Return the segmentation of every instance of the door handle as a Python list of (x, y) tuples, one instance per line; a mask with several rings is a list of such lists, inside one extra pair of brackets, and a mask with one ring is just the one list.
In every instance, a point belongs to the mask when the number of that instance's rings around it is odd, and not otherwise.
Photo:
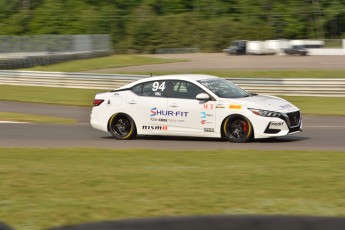
[(131, 100), (127, 102), (130, 104), (136, 104), (136, 101), (135, 100)]
[(179, 106), (175, 103), (173, 104), (171, 104), (170, 107), (177, 107)]

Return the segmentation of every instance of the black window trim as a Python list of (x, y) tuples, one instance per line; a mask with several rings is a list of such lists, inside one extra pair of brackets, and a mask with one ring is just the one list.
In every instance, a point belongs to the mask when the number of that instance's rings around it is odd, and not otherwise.
[[(144, 83), (139, 83), (135, 85), (130, 88), (130, 91), (137, 95), (140, 96), (142, 96), (143, 86)], [(140, 95), (139, 93), (139, 95), (136, 93), (135, 93), (133, 89), (135, 89), (133, 88), (139, 85), (141, 85)]]
[(186, 82), (192, 84), (197, 87), (203, 91), (203, 93), (207, 94), (210, 98), (209, 102), (210, 101), (216, 101), (216, 99), (202, 88), (198, 85), (193, 82), (192, 82), (185, 80), (175, 79), (170, 80), (171, 82), (171, 86), (170, 90), (171, 90), (169, 97), (170, 98), (176, 99), (193, 100), (198, 100), (195, 98), (178, 98), (172, 97), (173, 86), (172, 81), (179, 81)]
[[(212, 95), (196, 84), (192, 82), (184, 80), (176, 79), (170, 79), (168, 80), (159, 80), (143, 82), (139, 83), (135, 85), (130, 88), (123, 89), (117, 90), (112, 91), (112, 92), (116, 92), (129, 90), (135, 94), (136, 95), (141, 97), (160, 98), (166, 98), (179, 99), (196, 100), (196, 98), (180, 98), (172, 97), (173, 86), (172, 82), (175, 81), (180, 81), (192, 84), (199, 88), (200, 89), (210, 97), (210, 100), (208, 101), (216, 101), (216, 100)], [(165, 81), (167, 84), (167, 91), (166, 96), (162, 97), (148, 96), (144, 96), (142, 95), (143, 91), (143, 85), (147, 83), (153, 82), (157, 82), (155, 81)], [(141, 91), (140, 95), (136, 94), (133, 90), (134, 86), (135, 87), (139, 85), (141, 85)]]
[[(153, 81), (148, 81), (139, 83), (135, 85), (128, 89), (136, 95), (140, 96), (141, 97), (159, 98), (169, 98), (171, 94), (170, 88), (171, 88), (170, 84), (171, 84), (170, 80), (151, 80)], [(166, 82), (167, 87), (166, 91), (166, 96), (146, 96), (146, 95), (144, 96), (142, 95), (144, 87), (143, 88), (144, 84), (148, 84), (152, 82), (158, 82), (156, 81), (161, 82)], [(133, 88), (141, 84), (142, 85), (141, 87), (141, 91), (140, 95), (136, 94), (133, 90)]]

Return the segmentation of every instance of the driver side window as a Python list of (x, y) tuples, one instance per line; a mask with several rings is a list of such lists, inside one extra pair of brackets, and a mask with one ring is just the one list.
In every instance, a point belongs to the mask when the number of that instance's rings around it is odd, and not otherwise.
[(201, 93), (205, 93), (206, 92), (194, 84), (186, 81), (179, 81), (175, 80), (177, 81), (172, 81), (172, 92), (171, 97), (174, 98), (192, 99), (196, 99), (196, 96)]

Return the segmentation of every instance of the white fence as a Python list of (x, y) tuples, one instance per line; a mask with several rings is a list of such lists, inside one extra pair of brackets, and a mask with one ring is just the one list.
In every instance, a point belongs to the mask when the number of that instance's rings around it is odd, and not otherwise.
[(307, 49), (308, 51), (308, 55), (339, 55), (345, 55), (345, 48), (316, 48), (314, 49)]
[[(77, 88), (99, 89), (106, 90), (114, 89), (139, 79), (141, 79), (150, 76), (142, 75), (101, 74), (85, 73), (44, 72), (34, 71), (14, 71), (0, 70), (0, 84), (5, 85), (43, 86), (52, 87)], [(345, 97), (345, 78), (329, 78), (325, 79), (295, 78), (282, 79), (268, 78), (233, 78), (229, 80), (250, 92), (257, 93), (263, 93), (277, 95), (313, 96), (341, 97)]]

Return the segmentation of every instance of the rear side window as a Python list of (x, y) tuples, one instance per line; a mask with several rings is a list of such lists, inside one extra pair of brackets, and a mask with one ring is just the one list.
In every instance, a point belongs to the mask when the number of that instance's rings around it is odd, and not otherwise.
[(142, 88), (143, 84), (139, 84), (137, 85), (132, 88), (132, 92), (133, 92), (138, 95), (141, 96), (142, 94)]
[(143, 83), (142, 94), (141, 94), (142, 96), (157, 97), (165, 97), (167, 96), (168, 88), (168, 81), (153, 81), (151, 82)]

